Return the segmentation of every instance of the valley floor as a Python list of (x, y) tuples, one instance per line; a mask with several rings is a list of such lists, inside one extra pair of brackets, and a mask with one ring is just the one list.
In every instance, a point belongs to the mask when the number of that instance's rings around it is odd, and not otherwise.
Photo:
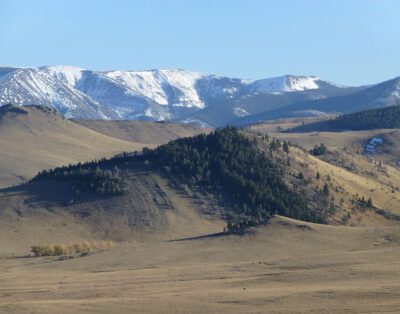
[(395, 227), (364, 228), (315, 225), (276, 216), (267, 226), (259, 228), (255, 233), (243, 236), (213, 236), (187, 239), (153, 240), (134, 242), (121, 242), (111, 249), (92, 253), (87, 256), (63, 260), (56, 257), (20, 257), (5, 254), (0, 255), (0, 313), (11, 313), (225, 313), (400, 313), (400, 230)]

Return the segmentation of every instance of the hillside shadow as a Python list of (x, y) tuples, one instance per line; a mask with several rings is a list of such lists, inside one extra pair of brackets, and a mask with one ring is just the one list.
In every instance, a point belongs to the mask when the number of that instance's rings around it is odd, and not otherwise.
[(170, 240), (169, 240), (165, 242), (174, 242), (189, 241), (205, 239), (212, 238), (216, 238), (221, 237), (227, 235), (227, 233), (221, 232), (217, 232), (219, 233), (215, 233), (198, 236), (192, 237), (187, 237)]
[(45, 180), (47, 181), (31, 182), (27, 184), (22, 184), (17, 186), (0, 189), (0, 193), (11, 196), (18, 195), (23, 198), (23, 203), (27, 205), (31, 205), (35, 207), (42, 207), (55, 206), (66, 207), (73, 204), (82, 204), (93, 201), (97, 201), (101, 199), (105, 199), (112, 198), (112, 196), (99, 195), (98, 193), (88, 191), (84, 191), (78, 195), (73, 191), (70, 184), (53, 180)]

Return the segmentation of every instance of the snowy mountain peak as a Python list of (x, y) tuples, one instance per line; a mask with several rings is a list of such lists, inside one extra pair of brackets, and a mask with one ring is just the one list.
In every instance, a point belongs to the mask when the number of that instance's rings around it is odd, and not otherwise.
[(42, 67), (38, 69), (52, 76), (59, 81), (70, 85), (75, 86), (77, 83), (82, 77), (82, 72), (85, 70), (81, 68), (73, 66), (49, 66), (45, 67)]
[(318, 81), (322, 81), (318, 77), (314, 76), (300, 76), (286, 75), (284, 76), (276, 77), (259, 80), (255, 81), (252, 84), (255, 91), (262, 92), (289, 92), (309, 90), (318, 89), (319, 87)]

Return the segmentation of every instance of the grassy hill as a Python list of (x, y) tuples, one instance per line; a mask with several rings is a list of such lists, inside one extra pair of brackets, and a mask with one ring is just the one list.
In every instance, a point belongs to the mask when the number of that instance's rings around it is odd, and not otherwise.
[[(53, 170), (42, 172), (29, 183), (1, 192), (1, 207), (6, 209), (3, 215), (16, 218), (28, 216), (42, 209), (44, 213), (50, 212), (77, 218), (80, 223), (87, 224), (90, 229), (106, 237), (129, 239), (132, 232), (162, 234), (170, 232), (176, 235), (182, 230), (202, 229), (203, 222), (206, 227), (203, 231), (221, 232), (228, 221), (228, 229), (236, 232), (248, 227), (266, 223), (275, 213), (310, 221), (322, 221), (333, 224), (372, 225), (391, 225), (397, 222), (377, 211), (383, 210), (394, 215), (399, 215), (397, 205), (400, 200), (399, 185), (399, 171), (389, 166), (382, 168), (364, 159), (357, 160), (354, 155), (346, 155), (345, 161), (330, 151), (329, 156), (313, 157), (305, 150), (295, 146), (285, 147), (285, 143), (228, 128), (205, 135), (177, 140), (153, 150), (146, 149), (143, 154), (127, 154), (111, 159), (57, 168)], [(374, 205), (369, 207), (360, 200), (367, 200), (370, 195)], [(199, 217), (193, 221), (183, 218), (189, 212), (188, 217)], [(353, 162), (361, 166), (351, 168)], [(324, 193), (325, 184), (330, 192)], [(205, 223), (211, 219), (214, 223)]]
[[(104, 157), (110, 157), (124, 151), (140, 150), (144, 146), (152, 147), (158, 144), (167, 142), (178, 137), (197, 134), (203, 130), (186, 126), (167, 125), (147, 122), (136, 124), (132, 130), (130, 123), (118, 122), (109, 123), (113, 126), (101, 128), (97, 131), (63, 118), (48, 108), (39, 106), (17, 107), (10, 105), (0, 107), (0, 144), (1, 148), (0, 155), (0, 188), (23, 182), (29, 179), (41, 170), (67, 164), (87, 161)], [(107, 133), (106, 129), (114, 130)]]
[[(335, 212), (331, 217), (331, 223), (358, 225), (372, 225), (381, 223), (381, 217), (372, 214), (370, 210), (360, 212), (357, 208), (357, 199), (367, 199), (371, 197), (375, 209), (381, 209), (399, 215), (398, 204), (400, 200), (400, 171), (396, 162), (399, 158), (399, 132), (391, 130), (372, 130), (370, 131), (353, 131), (336, 133), (332, 132), (288, 133), (269, 133), (271, 137), (292, 143), (290, 151), (290, 171), (295, 175), (301, 173), (306, 180), (294, 181), (293, 185), (301, 188), (303, 195), (309, 195), (308, 199), (321, 201), (318, 197), (318, 191), (322, 189), (326, 183), (329, 188), (330, 192), (327, 202), (314, 205), (329, 211), (330, 203), (334, 205)], [(378, 149), (376, 154), (364, 154), (364, 148), (368, 140), (375, 137), (384, 138), (382, 152)], [(317, 157), (309, 154), (310, 150), (322, 143), (328, 148), (327, 153)], [(249, 132), (263, 136), (271, 127), (260, 125), (249, 128)], [(289, 176), (287, 180), (293, 180), (293, 176)], [(348, 222), (346, 217), (351, 217)]]
[[(1, 200), (0, 222), (5, 230), (19, 230), (20, 237), (11, 241), (23, 243), (27, 246), (33, 242), (38, 243), (52, 241), (64, 242), (63, 237), (70, 233), (88, 240), (95, 238), (108, 239), (116, 241), (123, 240), (130, 240), (143, 238), (168, 239), (191, 236), (194, 232), (199, 235), (219, 232), (223, 230), (224, 224), (218, 214), (220, 206), (217, 201), (211, 197), (181, 188), (157, 174), (143, 167), (131, 165), (119, 166), (125, 177), (126, 187), (125, 192), (120, 195), (104, 195), (95, 191), (77, 188), (74, 181), (56, 180), (35, 180), (30, 183), (13, 188), (0, 190)], [(49, 226), (43, 229), (42, 221), (47, 221)]]
[[(79, 195), (97, 194), (99, 199), (109, 196), (114, 196), (120, 203), (125, 194), (131, 193), (137, 180), (129, 177), (138, 167), (162, 174), (174, 182), (187, 186), (192, 190), (197, 190), (224, 204), (224, 209), (221, 214), (228, 222), (227, 229), (233, 232), (242, 232), (248, 227), (266, 223), (273, 214), (280, 214), (309, 221), (324, 222), (326, 216), (321, 216), (318, 210), (309, 208), (305, 199), (294, 190), (288, 188), (281, 176), (285, 170), (280, 159), (275, 159), (259, 150), (255, 139), (249, 139), (234, 128), (225, 128), (211, 133), (211, 134), (179, 139), (152, 150), (144, 149), (142, 154), (127, 154), (114, 159), (62, 167), (41, 172), (33, 179), (31, 183), (39, 183), (51, 181), (66, 183), (79, 199)], [(140, 219), (152, 212), (150, 207), (143, 204), (140, 208), (146, 208)], [(140, 204), (137, 200), (139, 196), (130, 195), (128, 199)], [(149, 219), (147, 223), (154, 223), (157, 221)]]
[(76, 123), (100, 133), (108, 136), (126, 141), (128, 141), (150, 145), (160, 145), (168, 142), (176, 138), (192, 136), (197, 134), (210, 132), (210, 129), (203, 128), (190, 125), (180, 124), (176, 124), (168, 122), (153, 122), (153, 123), (141, 121), (123, 120), (75, 120)]

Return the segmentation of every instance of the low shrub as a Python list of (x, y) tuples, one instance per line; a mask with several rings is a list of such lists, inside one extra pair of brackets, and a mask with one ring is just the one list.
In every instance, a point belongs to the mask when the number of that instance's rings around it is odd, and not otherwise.
[(114, 243), (111, 241), (103, 241), (99, 242), (86, 242), (78, 243), (62, 244), (64, 243), (56, 244), (42, 244), (31, 246), (31, 251), (35, 257), (46, 256), (58, 256), (72, 254), (80, 253), (89, 252), (101, 249), (107, 249), (113, 247)]

